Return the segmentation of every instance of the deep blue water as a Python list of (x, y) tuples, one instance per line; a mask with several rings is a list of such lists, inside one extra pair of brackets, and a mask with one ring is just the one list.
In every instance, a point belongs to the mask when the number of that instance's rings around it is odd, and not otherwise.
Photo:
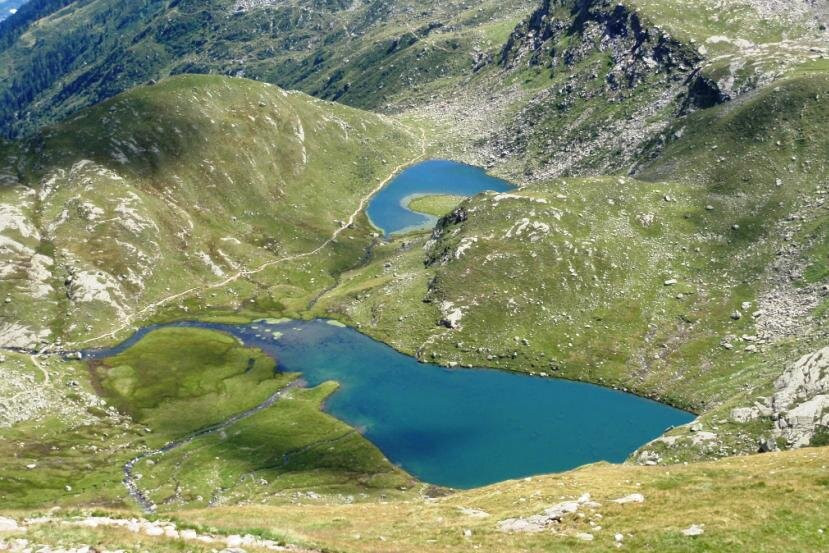
[[(467, 488), (529, 475), (560, 471), (600, 460), (622, 462), (634, 449), (659, 435), (667, 426), (685, 424), (693, 418), (690, 414), (650, 400), (593, 385), (486, 369), (450, 369), (422, 363), (354, 330), (317, 320), (231, 325), (200, 323), (174, 323), (179, 326), (194, 326), (222, 330), (238, 337), (247, 345), (260, 348), (277, 358), (280, 371), (300, 372), (311, 387), (332, 379), (340, 383), (340, 388), (326, 403), (326, 411), (364, 432), (365, 436), (381, 449), (388, 458), (423, 481), (458, 488)], [(124, 349), (155, 327), (147, 327), (114, 349), (90, 353), (94, 357), (106, 357)]]
[(418, 195), (433, 194), (446, 194), (471, 196), (487, 190), (499, 192), (515, 188), (508, 182), (489, 175), (481, 168), (446, 160), (428, 160), (405, 169), (371, 199), (367, 209), (367, 213), (372, 223), (387, 235), (403, 231), (432, 226), (436, 221), (435, 217), (411, 211), (405, 206), (411, 198)]

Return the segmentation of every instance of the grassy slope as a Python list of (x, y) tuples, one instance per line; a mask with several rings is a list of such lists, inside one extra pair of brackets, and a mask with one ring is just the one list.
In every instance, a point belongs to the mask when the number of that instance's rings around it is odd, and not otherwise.
[[(812, 449), (671, 467), (637, 467), (596, 464), (558, 475), (506, 482), (433, 500), (350, 505), (321, 503), (267, 506), (223, 507), (177, 513), (176, 521), (201, 528), (215, 528), (226, 534), (247, 532), (277, 536), (331, 550), (352, 552), (425, 551), (457, 552), (478, 549), (485, 551), (615, 551), (614, 534), (623, 534), (623, 550), (663, 552), (813, 552), (824, 551), (827, 545), (827, 466), (829, 451)], [(593, 510), (584, 508), (585, 518), (570, 515), (547, 531), (534, 534), (505, 534), (496, 530), (496, 523), (502, 519), (535, 514), (566, 499), (574, 500), (586, 492), (602, 505)], [(96, 540), (113, 545), (131, 543), (136, 538), (98, 528), (70, 535), (77, 540)], [(34, 526), (35, 534), (45, 540), (71, 539), (59, 525)], [(646, 500), (640, 504), (616, 505), (610, 500), (640, 492)], [(695, 538), (683, 536), (680, 532), (694, 524), (703, 525), (704, 534)], [(174, 542), (159, 540), (152, 550), (176, 551)], [(482, 510), (490, 516), (479, 518), (463, 513), (462, 508)], [(595, 538), (589, 545), (574, 537), (579, 533), (592, 533)]]
[[(123, 465), (143, 451), (157, 448), (258, 405), (297, 376), (275, 372), (275, 361), (258, 350), (243, 347), (233, 338), (219, 332), (195, 329), (169, 328), (153, 331), (122, 353), (92, 365), (89, 375), (80, 367), (55, 360), (46, 362), (52, 381), (35, 383), (45, 395), (63, 394), (71, 380), (79, 384), (59, 402), (49, 402), (26, 421), (0, 430), (0, 498), (6, 507), (24, 508), (47, 504), (133, 506), (121, 482)], [(337, 388), (333, 382), (315, 388), (291, 391), (286, 398), (221, 432), (204, 435), (173, 451), (141, 461), (134, 468), (141, 489), (163, 509), (226, 503), (255, 498), (277, 503), (291, 501), (296, 490), (315, 490), (325, 495), (363, 500), (379, 495), (398, 496), (413, 484), (409, 476), (390, 464), (378, 450), (353, 429), (320, 411), (323, 401)], [(24, 356), (15, 357), (21, 368), (38, 374)], [(91, 393), (94, 386), (102, 400)]]
[[(143, 442), (147, 432), (106, 404), (94, 391), (85, 366), (80, 363), (67, 363), (55, 358), (38, 362), (50, 376), (49, 382), (39, 378), (27, 384), (31, 394), (30, 404), (32, 408), (27, 417), (10, 427), (4, 424), (0, 429), (0, 502), (9, 507), (32, 508), (45, 504), (56, 505), (77, 504), (123, 506), (124, 493), (120, 483), (122, 476), (119, 468)], [(4, 377), (8, 383), (18, 379), (14, 366), (26, 367), (36, 374), (40, 372), (27, 355), (6, 354), (7, 360), (3, 363)]]
[(489, 1), (470, 5), (459, 2), (430, 2), (406, 0), (391, 2), (324, 2), (292, 0), (235, 13), (236, 0), (185, 0), (171, 4), (157, 0), (145, 0), (126, 4), (109, 0), (82, 1), (35, 21), (5, 47), (0, 35), (0, 117), (3, 133), (30, 133), (44, 123), (54, 121), (153, 78), (184, 73), (213, 73), (251, 78), (303, 90), (320, 97), (340, 100), (353, 106), (377, 108), (398, 97), (404, 98), (441, 80), (471, 73), (473, 48), (496, 51), (511, 28), (535, 4), (531, 0)]
[(411, 210), (439, 217), (448, 213), (462, 202), (465, 197), (453, 195), (427, 195), (413, 198), (409, 203), (407, 207)]
[[(47, 331), (47, 338), (91, 338), (113, 328), (116, 319), (127, 323), (137, 310), (145, 318), (155, 311), (146, 305), (186, 290), (216, 285), (241, 271), (273, 263), (273, 268), (204, 293), (197, 305), (241, 308), (243, 299), (249, 307), (280, 311), (296, 297), (303, 297), (332, 279), (329, 275), (361, 255), (370, 231), (361, 221), (317, 257), (286, 262), (277, 260), (319, 248), (359, 206), (362, 199), (398, 166), (420, 151), (418, 137), (402, 126), (384, 118), (251, 81), (207, 76), (184, 76), (137, 89), (94, 108), (32, 140), (9, 146), (6, 184), (0, 190), (4, 208), (17, 209), (35, 230), (26, 236), (8, 231), (7, 236), (28, 248), (12, 260), (11, 277), (2, 282), (0, 292), (14, 301), (2, 306), (1, 320)], [(186, 314), (188, 293), (170, 304), (177, 314)], [(40, 254), (46, 270), (33, 271), (33, 254)]]
[(293, 376), (275, 373), (275, 361), (263, 353), (245, 348), (234, 338), (218, 332), (183, 328), (165, 328), (150, 333), (123, 353), (94, 364), (93, 375), (104, 396), (117, 408), (137, 422), (153, 429), (152, 441), (159, 446), (176, 437), (217, 423), (258, 404), (293, 380)]
[[(733, 103), (693, 115), (649, 144), (654, 160), (637, 165), (639, 180), (615, 177), (547, 179), (519, 192), (541, 200), (477, 198), (463, 204), (473, 211), (467, 223), (449, 225), (430, 255), (455, 254), (465, 237), (471, 246), (459, 258), (423, 269), (422, 235), (378, 246), (369, 265), (333, 277), (353, 265), (368, 242), (368, 226), (360, 218), (351, 247), (340, 244), (324, 257), (304, 260), (215, 291), (219, 296), (195, 295), (159, 313), (158, 318), (275, 312), (301, 315), (311, 296), (337, 282), (311, 313), (337, 316), (404, 350), (443, 362), (456, 361), (583, 378), (658, 396), (699, 409), (716, 407), (702, 419), (726, 435), (713, 457), (750, 449), (764, 428), (724, 427), (726, 409), (768, 389), (769, 382), (795, 354), (813, 345), (812, 337), (776, 339), (760, 346), (762, 356), (745, 352), (741, 336), (757, 332), (756, 322), (746, 316), (734, 322), (729, 315), (747, 301), (753, 310), (769, 280), (767, 273), (791, 213), (806, 214), (794, 235), (804, 245), (802, 286), (826, 282), (826, 215), (814, 206), (798, 212), (826, 178), (826, 70), (817, 59), (791, 73), (798, 76)], [(749, 543), (776, 550), (819, 550), (818, 522), (825, 513), (805, 510), (824, 491), (825, 451), (810, 450), (791, 457), (773, 456), (665, 469), (596, 467), (542, 480), (542, 493), (533, 498), (539, 479), (460, 494), (438, 507), (403, 503), (254, 511), (257, 516), (279, 516), (330, 547), (362, 548), (384, 550), (380, 535), (415, 551), (437, 539), (450, 550), (470, 547), (461, 530), (472, 526), (488, 548), (565, 549), (576, 543), (548, 535), (508, 538), (494, 532), (492, 523), (458, 518), (453, 501), (473, 502), (501, 517), (534, 513), (561, 497), (589, 491), (602, 500), (634, 490), (630, 482), (641, 481), (650, 498), (642, 511), (604, 513), (641, 550), (737, 550)], [(286, 120), (281, 145), (256, 143), (251, 168), (288, 149), (292, 166), (249, 171), (236, 145), (267, 132), (255, 114), (263, 93), (253, 83), (221, 81), (220, 87), (248, 87), (245, 105), (236, 111), (237, 88), (210, 110), (214, 90), (190, 95), (193, 83), (220, 82), (187, 77), (130, 93), (121, 108), (114, 102), (117, 123), (145, 131), (139, 145), (122, 136), (102, 146), (90, 119), (112, 124), (103, 107), (66, 126), (74, 132), (89, 130), (87, 149), (97, 164), (129, 157), (118, 177), (139, 180), (144, 203), (163, 187), (157, 175), (184, 173), (180, 201), (188, 215), (162, 222), (165, 237), (195, 221), (194, 242), (212, 244), (206, 251), (215, 262), (226, 248), (216, 243), (224, 236), (246, 236), (234, 254), (258, 263), (273, 234), (276, 251), (304, 244), (305, 235), (258, 209), (271, 199), (262, 175), (278, 172), (289, 187), (299, 154), (297, 127)], [(141, 466), (156, 498), (203, 504), (208, 489), (227, 489), (221, 500), (285, 501), (292, 497), (284, 488), (317, 488), (333, 494), (324, 501), (341, 502), (350, 488), (375, 491), (401, 482), (356, 435), (310, 471), (274, 461), (297, 449), (295, 443), (271, 443), (272, 436), (294, 439), (283, 430), (297, 420), (318, 420), (326, 432), (340, 425), (315, 410), (331, 388), (320, 387), (246, 421), (226, 436), (201, 439), (154, 466)], [(15, 456), (7, 479), (9, 492), (23, 507), (58, 498), (68, 474), (32, 472)], [(595, 102), (547, 119), (546, 133), (563, 121), (581, 121), (588, 130), (618, 120), (648, 104), (659, 88), (645, 87), (593, 118)], [(372, 173), (350, 175), (345, 181), (363, 184), (416, 149), (411, 137), (378, 124), (349, 156), (405, 138), (403, 147), (368, 160)], [(323, 236), (341, 206), (320, 206), (333, 194), (285, 195), (292, 209), (278, 212), (300, 227), (313, 202), (313, 236)], [(13, 439), (34, 440), (23, 450), (32, 455), (57, 435), (59, 450), (81, 439), (59, 427), (17, 427)], [(71, 501), (117, 503), (117, 472), (103, 469)], [(155, 269), (167, 279), (145, 297), (157, 297), (162, 286), (180, 290), (194, 282), (191, 261)], [(121, 182), (98, 168), (81, 166), (68, 178), (97, 184), (88, 193), (119, 189)], [(440, 301), (450, 301), (464, 309), (463, 328), (454, 332), (438, 326)], [(51, 210), (19, 196), (20, 190), (3, 190), (36, 218), (55, 215), (65, 199), (59, 187)], [(234, 510), (195, 515), (199, 520), (238, 527), (249, 526), (250, 512)], [(530, 91), (561, 85), (540, 71), (519, 71), (515, 81)], [(354, 79), (386, 57), (371, 57), (389, 44), (378, 41), (349, 70)], [(460, 66), (410, 95), (418, 98), (455, 82)], [(46, 152), (77, 147), (58, 132), (45, 134)], [(373, 80), (344, 100), (373, 102), (378, 100)], [(219, 124), (237, 140), (212, 144), (217, 116), (239, 116)], [(677, 532), (692, 523), (706, 523), (706, 536), (692, 542)], [(247, 204), (222, 193), (230, 182), (244, 182)], [(537, 163), (546, 148), (543, 133), (528, 151), (529, 167)], [(156, 131), (148, 121), (182, 115), (183, 124)], [(97, 238), (100, 249), (73, 253), (109, 256), (104, 238), (116, 232), (105, 227)], [(66, 228), (65, 235), (89, 232), (86, 211), (78, 205), (82, 221)], [(207, 182), (221, 201), (202, 206), (201, 182)], [(35, 310), (16, 296), (8, 320)], [(333, 165), (306, 182), (306, 189), (344, 164), (332, 153)], [(804, 318), (825, 328), (826, 302)], [(798, 465), (787, 478), (759, 481), (760, 475)], [(695, 520), (676, 517), (679, 503), (697, 506)], [(85, 324), (103, 329), (112, 323), (96, 311)], [(157, 164), (150, 152), (155, 144), (173, 144)], [(55, 307), (37, 301), (48, 315), (67, 309), (58, 293)], [(265, 487), (239, 477), (248, 473), (267, 474)], [(60, 155), (45, 162), (69, 167), (78, 157)], [(79, 454), (70, 470), (100, 465)], [(607, 522), (598, 545), (609, 549), (612, 529)], [(51, 257), (53, 243), (32, 241), (31, 246)], [(172, 258), (180, 243), (161, 244), (164, 258)], [(695, 460), (698, 454), (679, 451), (669, 461)], [(596, 56), (579, 68), (585, 74), (604, 60)], [(609, 152), (600, 152), (587, 164), (602, 167)], [(496, 22), (487, 31), (499, 36), (510, 29)], [(216, 148), (221, 166), (201, 157)], [(401, 67), (378, 74), (393, 83)], [(417, 50), (391, 54), (406, 63)], [(443, 51), (446, 59), (460, 59), (454, 46)], [(187, 496), (176, 499), (175, 481), (182, 483)], [(306, 439), (326, 441), (316, 426)], [(722, 339), (737, 343), (735, 352), (721, 348)], [(43, 168), (24, 165), (24, 173), (40, 175)], [(542, 226), (520, 228), (523, 217)], [(175, 94), (160, 104), (155, 100), (172, 89)], [(238, 447), (252, 447), (253, 454), (237, 455)], [(213, 229), (217, 211), (226, 225)], [(198, 280), (213, 279), (203, 266)], [(480, 38), (477, 29), (458, 32)], [(423, 522), (441, 516), (440, 526)], [(398, 86), (401, 99), (411, 93)]]

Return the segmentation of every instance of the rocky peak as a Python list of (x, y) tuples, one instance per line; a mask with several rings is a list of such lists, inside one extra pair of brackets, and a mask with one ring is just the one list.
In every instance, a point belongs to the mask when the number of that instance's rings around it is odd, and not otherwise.
[(524, 63), (528, 65), (547, 65), (554, 70), (576, 65), (598, 50), (609, 55), (612, 66), (606, 78), (610, 88), (635, 87), (646, 74), (660, 72), (675, 78), (684, 78), (701, 60), (700, 55), (690, 47), (681, 43), (657, 26), (651, 25), (642, 19), (639, 14), (625, 4), (606, 0), (544, 0), (539, 8), (515, 28), (501, 51), (500, 64), (506, 68), (514, 68)]

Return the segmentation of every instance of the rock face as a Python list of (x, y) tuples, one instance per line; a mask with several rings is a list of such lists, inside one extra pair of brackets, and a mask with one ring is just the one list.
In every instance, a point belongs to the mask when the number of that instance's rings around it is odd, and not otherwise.
[[(544, 0), (531, 16), (516, 26), (501, 51), (498, 61), (505, 70), (547, 74), (555, 85), (538, 92), (517, 115), (512, 123), (497, 134), (493, 147), (500, 157), (524, 157), (531, 151), (542, 150), (542, 162), (524, 171), (538, 178), (583, 172), (589, 166), (594, 171), (611, 172), (626, 168), (666, 126), (666, 117), (656, 123), (655, 113), (665, 111), (681, 114), (720, 98), (718, 94), (708, 94), (704, 81), (693, 81), (704, 57), (693, 45), (680, 42), (664, 29), (650, 22), (627, 4), (608, 0)], [(594, 103), (603, 105), (607, 102), (628, 106), (634, 116), (626, 118), (624, 124), (608, 114), (600, 114), (601, 108), (583, 108)], [(577, 108), (583, 116), (571, 118), (570, 114)], [(602, 151), (614, 151), (614, 156), (605, 156)], [(695, 94), (690, 95), (689, 88), (693, 83)]]
[(784, 438), (791, 447), (801, 447), (809, 444), (819, 430), (829, 428), (829, 345), (816, 352), (804, 356), (788, 368), (775, 382), (775, 392), (771, 400), (772, 417), (775, 421), (773, 433), (778, 438)]
[(732, 409), (730, 416), (731, 420), (738, 423), (745, 423), (763, 417), (770, 417), (773, 421), (772, 440), (766, 440), (760, 450), (767, 451), (773, 449), (777, 440), (782, 439), (789, 448), (797, 448), (809, 445), (821, 430), (829, 430), (829, 345), (816, 352), (805, 355), (787, 368), (774, 384), (775, 391), (771, 399), (761, 398), (752, 406)]

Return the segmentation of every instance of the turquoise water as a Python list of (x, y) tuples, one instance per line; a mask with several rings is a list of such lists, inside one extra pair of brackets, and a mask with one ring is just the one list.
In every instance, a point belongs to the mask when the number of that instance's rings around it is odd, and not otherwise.
[[(277, 324), (228, 325), (201, 323), (178, 323), (174, 325), (218, 329), (239, 337), (246, 345), (262, 348), (277, 359), (279, 370), (301, 373), (310, 387), (331, 379), (340, 382), (340, 389), (326, 402), (326, 411), (362, 431), (390, 460), (425, 482), (460, 488), (469, 488), (517, 477), (560, 471), (600, 460), (620, 462), (639, 446), (658, 436), (667, 426), (688, 423), (693, 417), (688, 413), (643, 398), (592, 385), (485, 369), (450, 369), (422, 363), (351, 329), (318, 320), (285, 322)], [(114, 349), (90, 353), (94, 357), (103, 357), (120, 352), (155, 327), (148, 327)]]
[(367, 213), (373, 224), (387, 235), (403, 231), (431, 226), (437, 221), (435, 217), (411, 211), (406, 206), (409, 200), (414, 196), (430, 194), (446, 194), (471, 196), (487, 190), (499, 192), (515, 188), (510, 183), (487, 174), (483, 169), (449, 160), (428, 160), (415, 165), (403, 171), (371, 199), (367, 209)]

